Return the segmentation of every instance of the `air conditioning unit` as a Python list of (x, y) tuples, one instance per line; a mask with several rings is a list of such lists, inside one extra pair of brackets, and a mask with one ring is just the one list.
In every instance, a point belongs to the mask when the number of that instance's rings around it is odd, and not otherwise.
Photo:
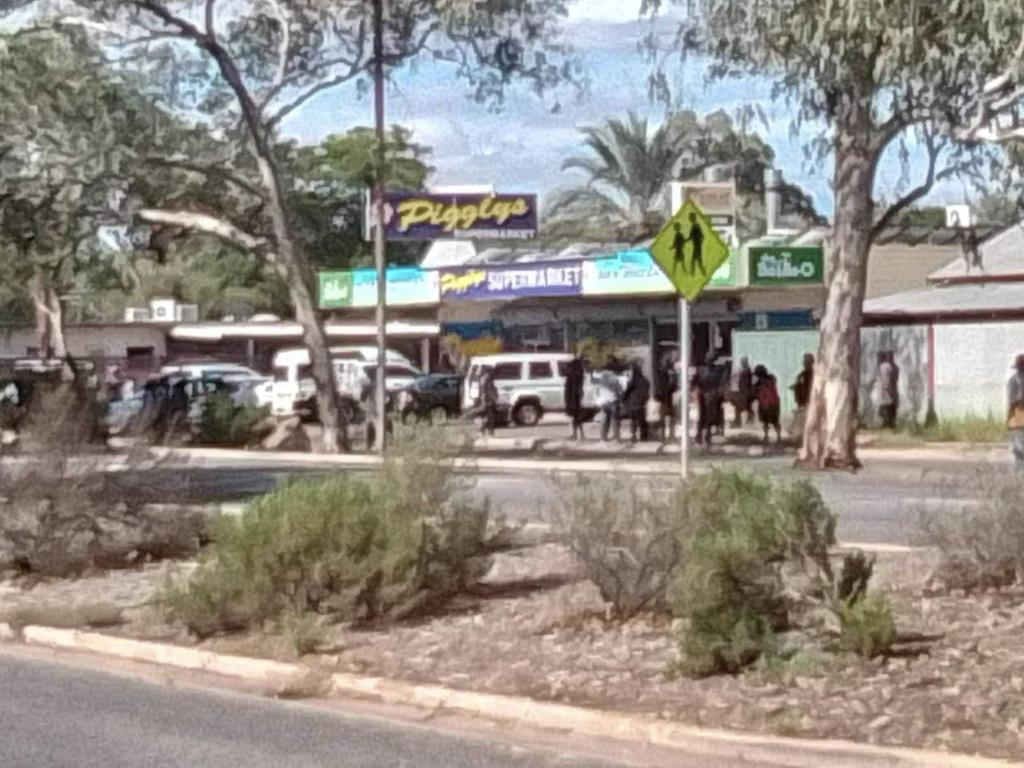
[(197, 322), (199, 319), (199, 312), (198, 305), (192, 304), (177, 304), (174, 309), (175, 320), (179, 322)]
[(125, 310), (124, 322), (135, 323), (140, 323), (149, 322), (150, 318), (150, 309), (143, 307), (130, 307)]
[(149, 318), (154, 322), (172, 322), (176, 320), (175, 310), (176, 304), (175, 299), (155, 299), (150, 302), (151, 317)]

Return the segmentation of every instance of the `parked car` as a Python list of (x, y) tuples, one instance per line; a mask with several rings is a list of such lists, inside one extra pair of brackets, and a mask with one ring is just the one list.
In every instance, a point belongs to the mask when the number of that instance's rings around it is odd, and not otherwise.
[[(300, 410), (299, 405), (308, 403), (315, 395), (316, 388), (312, 375), (308, 348), (293, 348), (279, 351), (273, 359), (275, 379), (271, 397), (273, 414), (277, 416), (290, 415)], [(374, 367), (377, 360), (376, 347), (332, 347), (330, 351), (338, 393), (354, 400), (362, 400), (369, 376), (367, 370)], [(386, 373), (388, 386), (394, 389), (404, 386), (421, 374), (404, 355), (389, 349), (385, 355), (389, 369)], [(403, 370), (390, 370), (391, 365), (402, 366)]]
[(235, 403), (242, 404), (250, 400), (249, 386), (241, 382), (231, 382), (218, 378), (207, 377), (199, 378), (171, 374), (157, 377), (149, 381), (141, 388), (133, 392), (127, 397), (112, 400), (108, 405), (105, 423), (110, 433), (118, 433), (132, 426), (139, 419), (144, 419), (147, 426), (154, 424), (161, 425), (174, 420), (181, 420), (192, 426), (197, 425), (202, 416), (203, 405), (211, 395), (220, 392), (229, 393)]
[(471, 358), (462, 395), (462, 411), (467, 412), (473, 408), (479, 396), (479, 380), (484, 367), (491, 366), (499, 396), (499, 409), (508, 413), (512, 421), (521, 426), (531, 426), (540, 422), (546, 412), (564, 411), (564, 385), (566, 369), (573, 356), (568, 353), (507, 353)]
[(401, 389), (397, 395), (397, 403), (403, 422), (407, 422), (413, 419), (440, 423), (459, 416), (461, 412), (461, 398), (462, 376), (455, 374), (426, 374), (417, 379), (409, 386)]

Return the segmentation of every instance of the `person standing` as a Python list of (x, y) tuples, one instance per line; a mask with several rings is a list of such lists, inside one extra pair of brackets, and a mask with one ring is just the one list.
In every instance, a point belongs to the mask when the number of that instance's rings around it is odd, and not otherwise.
[(613, 371), (607, 368), (591, 375), (591, 379), (596, 388), (595, 395), (595, 403), (603, 415), (601, 434), (602, 441), (607, 442), (610, 434), (616, 442), (620, 439), (620, 428), (622, 387), (618, 375)]
[(814, 355), (810, 353), (806, 353), (803, 357), (803, 367), (791, 388), (794, 394), (794, 398), (797, 409), (807, 408), (813, 387), (814, 373), (814, 364), (815, 360)]
[(742, 426), (744, 414), (748, 425), (753, 419), (753, 374), (749, 364), (748, 358), (744, 357), (740, 361), (740, 368), (736, 375), (735, 393), (733, 402), (735, 416), (733, 426), (738, 427)]
[(583, 415), (583, 391), (585, 374), (584, 363), (579, 357), (575, 357), (568, 363), (564, 385), (564, 400), (566, 413), (572, 421), (572, 440), (584, 440)]
[(1017, 472), (1024, 472), (1024, 353), (1015, 358), (1014, 366), (1015, 370), (1008, 383), (1008, 408), (1007, 425), (1011, 450), (1014, 457)]
[(758, 417), (763, 427), (764, 433), (764, 442), (767, 443), (769, 438), (769, 428), (774, 428), (776, 435), (776, 443), (781, 442), (780, 410), (780, 401), (775, 376), (769, 373), (764, 365), (757, 365), (753, 372), (753, 383), (755, 395), (758, 402)]
[(654, 399), (660, 404), (660, 414), (662, 425), (662, 441), (666, 443), (675, 439), (675, 420), (674, 397), (679, 385), (675, 361), (671, 355), (666, 355), (657, 371), (654, 384)]
[(876, 387), (876, 399), (878, 411), (878, 415), (883, 427), (887, 429), (895, 429), (898, 410), (898, 387), (899, 371), (892, 351), (879, 353)]
[(479, 386), (479, 397), (481, 408), (482, 421), (481, 432), (486, 435), (494, 436), (497, 418), (498, 398), (498, 393), (494, 378), (494, 371), (491, 366), (487, 366), (482, 370)]
[(631, 442), (648, 440), (648, 431), (646, 417), (646, 407), (650, 394), (650, 382), (644, 374), (640, 361), (633, 361), (631, 368), (631, 373), (629, 381), (623, 396), (623, 416), (630, 419)]

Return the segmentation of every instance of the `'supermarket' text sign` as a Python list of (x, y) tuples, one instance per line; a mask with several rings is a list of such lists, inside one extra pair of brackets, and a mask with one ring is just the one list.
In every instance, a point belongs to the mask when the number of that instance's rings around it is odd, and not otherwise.
[(440, 293), (442, 301), (459, 300), (488, 300), (546, 296), (577, 296), (581, 294), (582, 270), (580, 261), (554, 261), (552, 262), (522, 263), (504, 266), (466, 267), (444, 269), (440, 271)]

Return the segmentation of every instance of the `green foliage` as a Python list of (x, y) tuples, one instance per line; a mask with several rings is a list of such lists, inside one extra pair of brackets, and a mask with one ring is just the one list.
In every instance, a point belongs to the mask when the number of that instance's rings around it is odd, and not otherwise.
[(289, 616), (319, 614), (338, 621), (408, 616), (439, 605), (475, 581), (487, 565), (484, 546), (488, 510), (462, 501), (449, 463), (428, 460), (434, 455), (423, 441), (414, 440), (399, 447), (379, 473), (364, 478), (346, 475), (290, 482), (250, 504), (239, 517), (221, 518), (212, 532), (213, 539), (191, 579), (166, 591), (163, 603), (169, 618), (181, 621), (200, 636), (246, 627)]
[(754, 474), (714, 471), (693, 481), (686, 495), (686, 519), (681, 531), (682, 561), (673, 593), (675, 615), (682, 620), (679, 642), (684, 672), (695, 675), (737, 671), (774, 647), (773, 633), (786, 627), (789, 619), (781, 567), (791, 561), (816, 568), (824, 580), (832, 581), (827, 551), (835, 542), (835, 520), (810, 482), (775, 483)]
[[(363, 235), (366, 190), (373, 188), (378, 163), (375, 132), (370, 128), (356, 127), (343, 134), (330, 135), (318, 146), (296, 148), (286, 164), (294, 179), (295, 189), (289, 197), (296, 237), (314, 265), (324, 268), (349, 268), (369, 264), (373, 253)], [(386, 188), (421, 191), (432, 168), (426, 163), (431, 150), (412, 141), (412, 132), (395, 124), (386, 136), (384, 174)], [(419, 256), (420, 244), (396, 242), (389, 246), (389, 263), (414, 263)]]
[(583, 563), (588, 577), (598, 588), (603, 599), (610, 604), (616, 618), (626, 620), (642, 611), (664, 611), (668, 608), (666, 595), (669, 582), (679, 560), (680, 494), (684, 492), (683, 485), (663, 488), (611, 480), (598, 480), (578, 475), (564, 490), (556, 516), (559, 526), (567, 535), (569, 547)]
[(1004, 421), (996, 418), (991, 415), (981, 416), (970, 414), (965, 416), (939, 419), (924, 424), (908, 421), (901, 423), (896, 431), (880, 430), (871, 432), (878, 442), (884, 444), (902, 444), (920, 442), (999, 443), (1006, 441), (1006, 427)]
[(845, 650), (858, 654), (869, 659), (887, 652), (896, 640), (896, 630), (891, 608), (884, 596), (875, 594), (856, 600), (839, 601), (837, 608), (840, 625), (839, 647)]
[(324, 641), (325, 633), (317, 615), (310, 613), (301, 613), (289, 611), (283, 615), (281, 622), (282, 632), (286, 640), (294, 649), (299, 656), (314, 653)]
[[(667, 208), (666, 191), (669, 181), (700, 179), (705, 169), (725, 164), (732, 168), (746, 215), (744, 224), (750, 235), (763, 235), (763, 172), (774, 160), (774, 151), (755, 134), (738, 129), (726, 112), (718, 111), (702, 118), (690, 110), (673, 113), (664, 123), (654, 128), (631, 112), (626, 120), (610, 119), (604, 125), (582, 128), (583, 144), (590, 154), (566, 159), (563, 169), (581, 171), (589, 177), (586, 185), (561, 192), (549, 207), (547, 229), (553, 229), (555, 238), (588, 236), (607, 239), (609, 222), (615, 229), (613, 236), (630, 241), (653, 235), (664, 225)], [(787, 184), (784, 209), (797, 211), (806, 224), (818, 220), (809, 197)]]
[(198, 432), (199, 442), (206, 445), (233, 446), (243, 446), (250, 442), (257, 424), (268, 416), (268, 408), (247, 404), (236, 404), (229, 392), (215, 392), (207, 397), (202, 404)]

